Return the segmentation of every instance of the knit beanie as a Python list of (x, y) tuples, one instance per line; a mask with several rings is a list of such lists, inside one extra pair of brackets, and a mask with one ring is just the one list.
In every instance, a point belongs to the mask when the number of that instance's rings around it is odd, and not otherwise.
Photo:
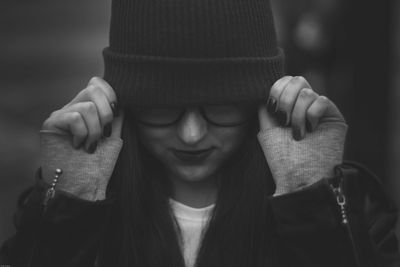
[(116, 91), (119, 103), (144, 107), (151, 106), (192, 105), (252, 102), (259, 102), (266, 99), (273, 83), (283, 75), (283, 51), (278, 46), (271, 8), (269, 0), (112, 0), (112, 7), (109, 44), (103, 51), (105, 66), (104, 78)]

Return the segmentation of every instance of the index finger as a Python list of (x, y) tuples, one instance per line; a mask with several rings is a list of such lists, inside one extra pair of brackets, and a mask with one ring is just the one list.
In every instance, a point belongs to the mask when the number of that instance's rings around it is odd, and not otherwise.
[(114, 102), (116, 103), (117, 101), (117, 97), (115, 92), (111, 86), (103, 79), (99, 77), (94, 77), (90, 79), (89, 84), (90, 85), (96, 86), (102, 89), (104, 92), (109, 101), (110, 104)]

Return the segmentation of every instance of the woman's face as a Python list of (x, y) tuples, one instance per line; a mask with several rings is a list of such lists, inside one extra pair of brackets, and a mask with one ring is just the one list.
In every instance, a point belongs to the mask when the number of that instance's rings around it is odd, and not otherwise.
[[(216, 109), (215, 114), (213, 110), (204, 112), (205, 109), (194, 107), (182, 110), (179, 117), (171, 124), (164, 126), (157, 126), (141, 123), (138, 124), (138, 128), (140, 140), (153, 156), (162, 162), (166, 169), (168, 176), (181, 179), (187, 182), (200, 182), (214, 177), (220, 166), (235, 153), (236, 149), (241, 145), (246, 135), (248, 128), (248, 123), (241, 124), (234, 126), (222, 127), (209, 122), (211, 118), (218, 120), (225, 120), (223, 112), (229, 112), (226, 116), (234, 113), (228, 109)], [(162, 121), (164, 117), (173, 116), (168, 114), (169, 111), (159, 113), (150, 111), (148, 115), (143, 115), (147, 121), (152, 119), (156, 122), (158, 117)], [(230, 116), (244, 116), (249, 114), (240, 114), (238, 113)], [(206, 114), (210, 111), (210, 117)]]

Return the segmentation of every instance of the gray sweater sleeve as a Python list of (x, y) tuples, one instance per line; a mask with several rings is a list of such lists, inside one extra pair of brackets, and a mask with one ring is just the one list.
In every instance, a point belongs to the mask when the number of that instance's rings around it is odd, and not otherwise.
[(122, 138), (104, 138), (99, 141), (95, 153), (91, 154), (87, 153), (83, 148), (75, 149), (72, 145), (70, 136), (57, 133), (45, 130), (40, 130), (40, 137), (41, 148), (40, 155), (40, 165), (42, 169), (42, 177), (45, 182), (51, 184), (54, 174), (55, 169), (60, 168), (64, 171), (58, 180), (55, 190), (62, 190), (71, 193), (80, 198), (92, 201), (101, 200), (105, 199), (105, 194), (108, 182), (112, 174), (118, 156), (123, 144)]
[[(291, 129), (279, 127), (258, 133), (258, 138), (275, 181), (277, 188), (274, 195), (278, 195), (291, 192), (312, 184), (323, 178), (333, 176), (333, 166), (342, 163), (343, 150), (347, 128), (346, 123), (336, 122), (330, 122), (319, 125), (315, 131), (307, 134), (305, 138), (300, 141), (295, 141), (292, 137)], [(44, 182), (51, 183), (55, 169), (60, 168), (64, 171), (58, 182), (56, 188), (73, 194), (83, 199), (94, 201), (104, 199), (107, 186), (123, 143), (121, 138), (104, 138), (100, 140), (95, 153), (91, 154), (82, 149), (73, 149), (70, 136), (42, 130), (40, 134), (41, 146), (40, 161)]]
[(345, 139), (347, 128), (347, 124), (343, 122), (326, 122), (321, 124), (312, 133), (307, 133), (304, 139), (297, 141), (292, 138), (291, 128), (288, 127), (284, 128), (280, 127), (258, 132), (258, 138), (262, 148), (276, 184), (276, 190), (275, 195), (279, 195), (292, 192), (314, 183), (323, 178), (333, 177), (333, 169), (335, 165), (342, 163), (343, 154)]

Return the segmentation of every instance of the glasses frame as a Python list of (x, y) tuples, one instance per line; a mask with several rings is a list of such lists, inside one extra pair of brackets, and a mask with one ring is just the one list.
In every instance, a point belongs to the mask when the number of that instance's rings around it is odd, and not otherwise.
[[(243, 125), (249, 123), (256, 113), (256, 110), (251, 109), (249, 105), (245, 107), (250, 109), (249, 115), (243, 122), (237, 123), (231, 123), (223, 124), (217, 123), (209, 119), (205, 111), (205, 106), (194, 106), (200, 109), (200, 113), (207, 122), (213, 125), (221, 127), (235, 127)], [(175, 120), (169, 123), (161, 124), (157, 123), (153, 123), (146, 121), (144, 121), (139, 118), (135, 115), (135, 112), (129, 112), (134, 119), (141, 124), (153, 127), (168, 127), (174, 125), (179, 121), (180, 121), (184, 114), (188, 108), (183, 106), (182, 110), (178, 116)]]

